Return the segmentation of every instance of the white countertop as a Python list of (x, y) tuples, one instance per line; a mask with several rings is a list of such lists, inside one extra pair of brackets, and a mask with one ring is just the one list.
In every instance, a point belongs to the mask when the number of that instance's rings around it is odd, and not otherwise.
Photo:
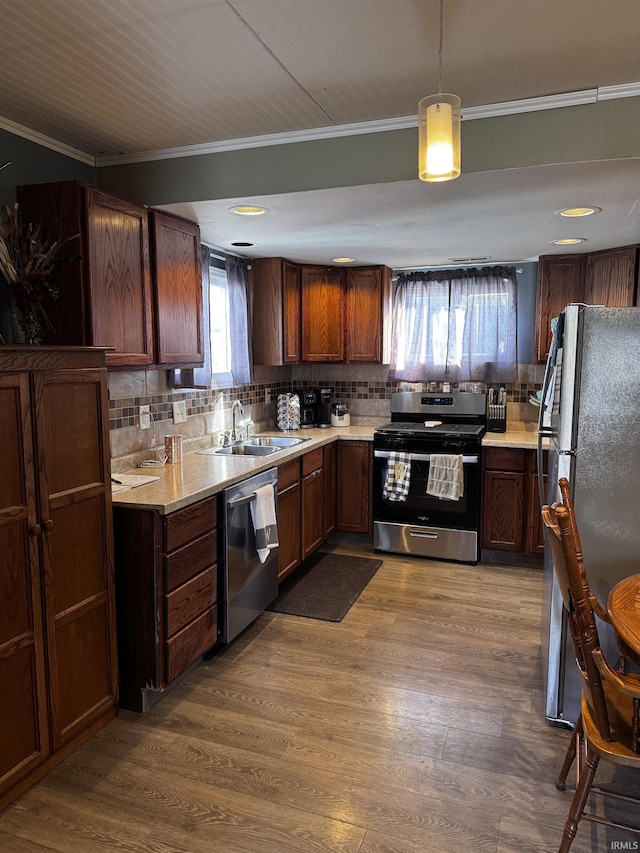
[[(155, 510), (163, 514), (168, 514), (215, 494), (232, 485), (254, 474), (282, 464), (336, 440), (373, 440), (374, 426), (351, 426), (336, 428), (315, 428), (296, 431), (293, 436), (305, 439), (302, 443), (289, 448), (285, 448), (269, 456), (247, 457), (194, 453), (184, 454), (182, 464), (167, 464), (161, 468), (134, 469), (128, 473), (145, 474), (161, 477), (157, 481), (113, 494), (113, 505)], [(282, 435), (281, 430), (261, 431), (261, 435)]]
[[(372, 441), (375, 427), (354, 425), (349, 427), (314, 428), (296, 431), (294, 436), (305, 439), (301, 444), (285, 448), (267, 457), (244, 457), (195, 453), (185, 454), (181, 464), (169, 464), (157, 469), (134, 469), (128, 473), (155, 475), (161, 479), (145, 485), (115, 493), (113, 497), (113, 505), (155, 510), (163, 514), (168, 514), (212, 495), (254, 474), (282, 464), (336, 440), (361, 440)], [(535, 450), (537, 445), (537, 432), (524, 429), (511, 429), (504, 433), (486, 433), (481, 444), (486, 447), (508, 447)], [(282, 431), (272, 430), (259, 433), (263, 435), (282, 435)]]

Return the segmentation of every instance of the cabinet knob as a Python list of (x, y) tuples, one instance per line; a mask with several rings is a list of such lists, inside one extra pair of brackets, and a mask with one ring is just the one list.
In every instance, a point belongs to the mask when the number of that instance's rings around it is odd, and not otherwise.
[(33, 536), (37, 536), (41, 534), (42, 530), (41, 526), (38, 524), (34, 524), (30, 529), (30, 534)]
[(54, 524), (53, 520), (49, 519), (43, 523), (43, 527), (45, 531), (49, 531), (53, 529), (54, 525)]

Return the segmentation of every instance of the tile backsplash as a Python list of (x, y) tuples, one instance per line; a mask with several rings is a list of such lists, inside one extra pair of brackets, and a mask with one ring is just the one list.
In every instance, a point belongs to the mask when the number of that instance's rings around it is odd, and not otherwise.
[[(153, 454), (155, 445), (163, 445), (165, 434), (182, 434), (186, 439), (201, 440), (209, 444), (221, 430), (231, 428), (231, 404), (236, 398), (242, 402), (246, 417), (251, 419), (258, 429), (274, 428), (277, 394), (319, 387), (330, 387), (333, 391), (331, 400), (348, 402), (353, 424), (374, 424), (388, 419), (391, 393), (400, 390), (428, 390), (428, 384), (389, 381), (387, 365), (354, 365), (328, 365), (269, 367), (255, 367), (254, 383), (234, 388), (218, 388), (203, 390), (173, 389), (168, 383), (168, 371), (138, 371), (109, 374), (109, 420), (112, 457), (134, 464), (140, 458)], [(528, 404), (528, 397), (541, 387), (544, 365), (520, 365), (517, 382), (506, 384), (510, 419), (534, 422), (538, 410)], [(138, 424), (138, 407), (149, 404), (153, 422), (151, 430), (140, 431)], [(187, 422), (176, 426), (173, 422), (173, 402), (186, 401)], [(451, 383), (452, 390), (472, 391), (473, 383)]]

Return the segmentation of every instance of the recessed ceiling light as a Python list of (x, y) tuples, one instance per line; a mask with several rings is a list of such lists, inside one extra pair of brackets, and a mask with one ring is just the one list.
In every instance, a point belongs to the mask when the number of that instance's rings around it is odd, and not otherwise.
[(337, 258), (333, 258), (333, 261), (337, 263), (350, 263), (354, 261), (355, 259), (351, 257), (335, 257)]
[(602, 208), (594, 207), (576, 207), (572, 208), (568, 208), (557, 211), (558, 214), (562, 216), (571, 218), (588, 216), (600, 212)]
[(254, 205), (239, 205), (229, 208), (229, 212), (237, 215), (248, 216), (254, 216), (261, 215), (269, 211), (265, 207)]
[(256, 246), (257, 244), (253, 242), (247, 242), (240, 241), (236, 242), (233, 242), (229, 245), (236, 247), (243, 247), (243, 248)]
[(561, 238), (550, 241), (552, 244), (561, 245), (572, 245), (581, 243), (586, 241), (586, 238)]

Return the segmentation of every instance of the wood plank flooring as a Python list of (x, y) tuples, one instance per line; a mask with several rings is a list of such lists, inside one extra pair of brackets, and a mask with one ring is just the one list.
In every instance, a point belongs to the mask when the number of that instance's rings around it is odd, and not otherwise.
[[(126, 711), (0, 815), (0, 850), (9, 853), (99, 853), (526, 853), (555, 853), (574, 789), (559, 794), (553, 785), (570, 734), (546, 725), (543, 718), (540, 639), (542, 576), (538, 570), (483, 565), (471, 566), (383, 555), (384, 563), (343, 621), (335, 624), (268, 612), (225, 651), (197, 668), (149, 714), (143, 716)], [(604, 853), (615, 848), (613, 842), (638, 842), (638, 836), (583, 821), (571, 853)], [(371, 556), (371, 544), (365, 537), (343, 536), (330, 539), (329, 550)]]

